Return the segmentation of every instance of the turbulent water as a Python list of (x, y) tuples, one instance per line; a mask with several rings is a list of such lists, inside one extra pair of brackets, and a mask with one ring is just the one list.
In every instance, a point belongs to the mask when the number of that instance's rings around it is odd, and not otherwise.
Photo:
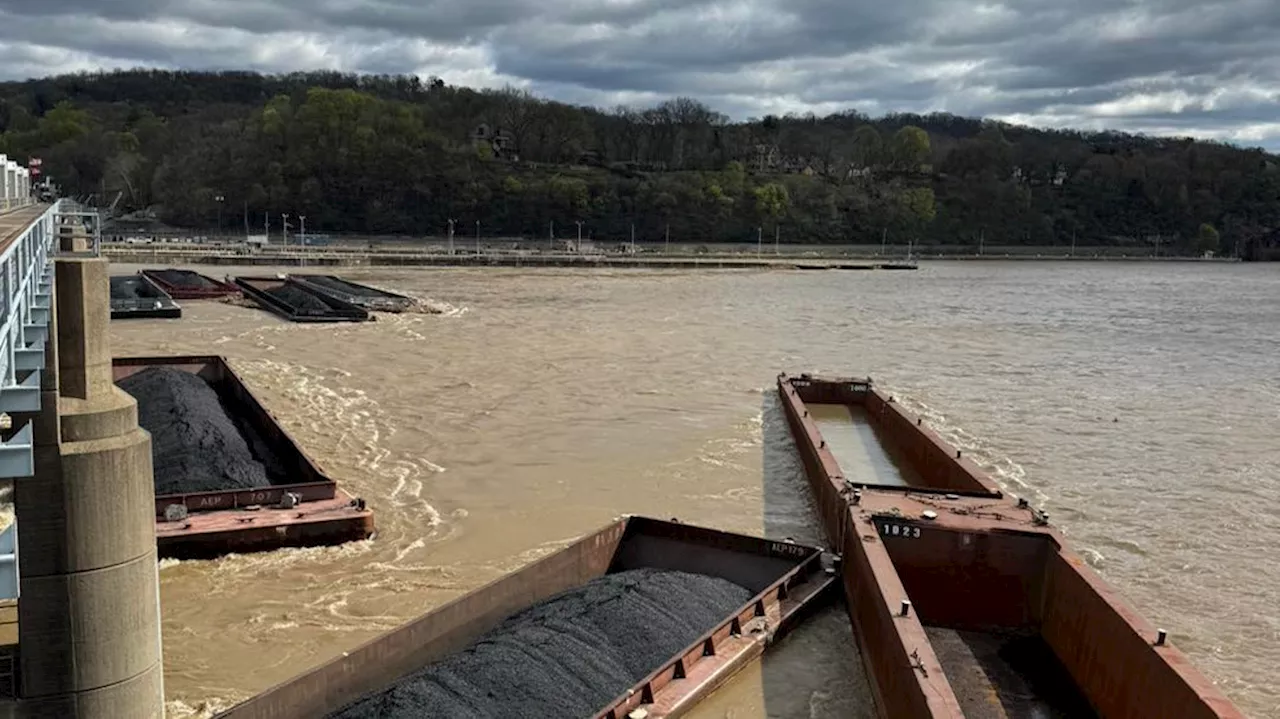
[[(802, 477), (773, 388), (778, 370), (870, 374), (986, 466), (1011, 490), (1044, 505), (1080, 552), (1252, 716), (1280, 718), (1280, 573), (1267, 570), (1280, 535), (1280, 330), (1280, 267), (1179, 264), (935, 263), (913, 273), (800, 272), (694, 273), (480, 270), (351, 272), (351, 276), (436, 301), (446, 314), (386, 316), (366, 325), (303, 326), (228, 304), (187, 302), (181, 321), (141, 320), (112, 323), (115, 354), (217, 353), (226, 355), (307, 449), (347, 488), (365, 497), (376, 511), (380, 534), (372, 543), (164, 564), (161, 574), (169, 716), (203, 716), (340, 653), (412, 616), (543, 555), (625, 512), (670, 517), (741, 531), (816, 539)], [(701, 708), (698, 717), (823, 717), (866, 715), (865, 689), (843, 679), (859, 670), (840, 612), (827, 612), (788, 639), (761, 669), (753, 669)]]

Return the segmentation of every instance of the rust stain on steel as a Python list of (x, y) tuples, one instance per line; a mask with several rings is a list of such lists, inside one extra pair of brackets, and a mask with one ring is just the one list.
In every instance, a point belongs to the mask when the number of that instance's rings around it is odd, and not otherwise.
[[(1066, 548), (1065, 541), (1036, 510), (1002, 494), (992, 479), (916, 418), (864, 380), (779, 375), (780, 395), (830, 542), (844, 551), (842, 576), (850, 611), (880, 714), (885, 717), (961, 717), (961, 708), (921, 624), (979, 630), (1036, 629), (1098, 714), (1109, 719), (1135, 719), (1154, 716), (1171, 719), (1234, 719), (1244, 717), (1172, 644), (1154, 646), (1156, 629), (1129, 607), (1096, 574)], [(850, 486), (809, 414), (805, 402), (861, 404), (886, 447), (910, 464), (927, 486), (898, 487)], [(904, 616), (900, 602), (911, 600)]]

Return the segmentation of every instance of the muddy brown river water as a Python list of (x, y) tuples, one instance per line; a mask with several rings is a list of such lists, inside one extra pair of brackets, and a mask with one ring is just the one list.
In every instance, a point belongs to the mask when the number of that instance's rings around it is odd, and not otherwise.
[[(870, 374), (988, 468), (1006, 488), (1045, 506), (1076, 548), (1254, 718), (1280, 715), (1280, 266), (994, 263), (927, 263), (916, 273), (441, 270), (361, 270), (346, 275), (437, 301), (445, 314), (384, 316), (376, 323), (336, 326), (290, 325), (260, 311), (218, 303), (187, 302), (180, 321), (116, 321), (112, 333), (115, 354), (216, 353), (226, 355), (284, 424), (339, 482), (375, 507), (380, 533), (374, 542), (161, 565), (166, 686), (170, 718), (209, 715), (560, 546), (622, 513), (652, 514), (734, 530), (816, 540), (818, 533), (773, 385), (778, 370)], [(842, 613), (829, 610), (787, 640), (763, 667), (751, 670), (698, 709), (702, 718), (867, 716), (866, 688), (845, 679), (860, 672)]]

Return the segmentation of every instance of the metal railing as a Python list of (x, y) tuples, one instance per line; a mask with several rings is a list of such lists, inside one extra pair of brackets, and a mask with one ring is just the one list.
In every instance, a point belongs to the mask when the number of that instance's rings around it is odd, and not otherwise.
[(0, 478), (17, 478), (31, 476), (33, 472), (31, 415), (40, 410), (40, 388), (52, 303), (53, 275), (52, 260), (57, 239), (56, 228), (61, 202), (56, 202), (26, 227), (0, 251), (0, 411), (8, 420), (0, 446)]

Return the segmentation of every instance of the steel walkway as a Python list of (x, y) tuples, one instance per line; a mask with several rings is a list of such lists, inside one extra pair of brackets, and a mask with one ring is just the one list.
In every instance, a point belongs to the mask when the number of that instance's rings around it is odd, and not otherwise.
[[(57, 253), (60, 233), (77, 231), (76, 224), (97, 216), (95, 212), (86, 211), (70, 200), (60, 200), (51, 205), (32, 205), (0, 213), (0, 379), (0, 479), (19, 479), (33, 475), (32, 419), (41, 409), (40, 388), (53, 299), (53, 260)], [(17, 598), (17, 540), (15, 523), (0, 533), (0, 600)], [(98, 243), (96, 235), (83, 254), (97, 254)], [(89, 224), (95, 234), (101, 225), (94, 221)]]

